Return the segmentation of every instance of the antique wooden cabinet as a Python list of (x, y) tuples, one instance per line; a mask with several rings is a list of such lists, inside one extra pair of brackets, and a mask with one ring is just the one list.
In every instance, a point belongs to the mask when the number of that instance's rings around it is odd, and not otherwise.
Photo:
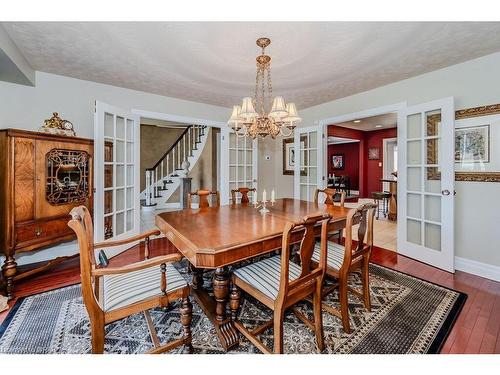
[(15, 255), (20, 253), (43, 249), (74, 238), (73, 231), (67, 226), (70, 210), (77, 205), (86, 205), (92, 213), (93, 191), (92, 161), (93, 149), (93, 140), (12, 129), (2, 129), (0, 134), (0, 253), (6, 257), (1, 268), (7, 296), (11, 299), (15, 281), (47, 268), (68, 258), (62, 257), (54, 259), (44, 265), (23, 273), (18, 273)]

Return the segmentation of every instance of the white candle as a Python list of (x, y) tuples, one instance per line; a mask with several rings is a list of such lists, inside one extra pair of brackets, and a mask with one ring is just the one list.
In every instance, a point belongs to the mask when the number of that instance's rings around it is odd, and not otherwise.
[(271, 193), (271, 202), (274, 203), (275, 201), (275, 190), (273, 189)]
[(256, 190), (253, 194), (253, 204), (256, 205), (257, 205), (258, 201), (257, 198), (258, 200), (258, 195)]
[(263, 202), (266, 202), (267, 194), (265, 188), (263, 191), (263, 197), (262, 200), (263, 198)]

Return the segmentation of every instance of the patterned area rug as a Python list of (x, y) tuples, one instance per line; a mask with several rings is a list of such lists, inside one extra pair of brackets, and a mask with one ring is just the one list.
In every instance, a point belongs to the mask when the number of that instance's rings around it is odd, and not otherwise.
[[(323, 316), (326, 349), (322, 353), (336, 354), (355, 353), (438, 353), (466, 299), (466, 295), (381, 266), (370, 265), (371, 282), (372, 312), (365, 311), (361, 300), (353, 295), (348, 295), (352, 333), (345, 334), (339, 319), (325, 312)], [(80, 284), (20, 299), (0, 328), (0, 353), (90, 353), (90, 334), (89, 321), (81, 296)], [(110, 353), (143, 353), (152, 347), (144, 315), (137, 314), (106, 326), (105, 352)], [(286, 317), (284, 327), (284, 353), (318, 353), (313, 332), (290, 312)], [(219, 343), (212, 324), (194, 302), (192, 328), (195, 353), (225, 353)], [(177, 305), (173, 304), (168, 311), (152, 310), (151, 314), (161, 343), (180, 336), (182, 329)], [(271, 318), (270, 310), (253, 299), (245, 298), (240, 311), (240, 319), (247, 327), (254, 327)], [(242, 337), (240, 346), (230, 353), (260, 353), (257, 349)], [(260, 336), (268, 346), (272, 347), (272, 329), (268, 329)], [(360, 275), (353, 274), (349, 282), (352, 287), (360, 288)], [(299, 305), (301, 310), (312, 318), (311, 304), (305, 302)], [(328, 304), (338, 306), (338, 295), (333, 293), (326, 299)], [(186, 265), (181, 263), (179, 267), (187, 278), (191, 276), (185, 272)], [(176, 353), (182, 352), (184, 348), (177, 348)]]

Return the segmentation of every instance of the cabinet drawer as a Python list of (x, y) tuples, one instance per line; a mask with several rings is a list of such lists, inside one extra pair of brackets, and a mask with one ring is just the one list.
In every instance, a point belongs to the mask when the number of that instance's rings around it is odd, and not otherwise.
[(55, 244), (60, 238), (73, 235), (75, 233), (68, 226), (67, 224), (70, 219), (69, 215), (66, 217), (50, 220), (39, 221), (32, 223), (20, 225), (16, 226), (16, 248), (22, 247), (28, 245), (32, 245), (38, 243), (50, 244), (51, 239)]

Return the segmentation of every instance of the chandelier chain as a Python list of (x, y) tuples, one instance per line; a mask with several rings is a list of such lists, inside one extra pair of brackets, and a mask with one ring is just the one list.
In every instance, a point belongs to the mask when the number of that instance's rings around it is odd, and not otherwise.
[(269, 98), (272, 98), (272, 84), (271, 75), (270, 64), (268, 64), (267, 69), (268, 86), (268, 90)]

